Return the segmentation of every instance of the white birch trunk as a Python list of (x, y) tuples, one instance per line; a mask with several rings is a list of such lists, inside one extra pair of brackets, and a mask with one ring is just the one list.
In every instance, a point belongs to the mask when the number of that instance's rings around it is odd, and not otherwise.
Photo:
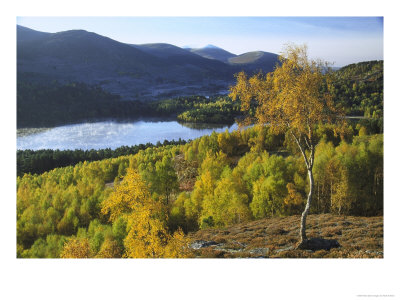
[(301, 217), (301, 221), (300, 234), (301, 239), (300, 243), (302, 243), (306, 241), (307, 240), (306, 233), (306, 219), (309, 212), (312, 199), (313, 192), (314, 186), (314, 180), (312, 170), (312, 168), (309, 168), (308, 171), (309, 180), (310, 186), (310, 190), (308, 196), (306, 205)]

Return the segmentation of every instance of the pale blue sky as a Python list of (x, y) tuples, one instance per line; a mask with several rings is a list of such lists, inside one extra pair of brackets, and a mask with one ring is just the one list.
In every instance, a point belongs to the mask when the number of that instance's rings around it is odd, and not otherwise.
[(122, 42), (135, 44), (163, 42), (181, 46), (201, 47), (208, 44), (212, 44), (236, 54), (257, 50), (278, 53), (283, 49), (284, 44), (291, 42), (308, 45), (310, 54), (313, 58), (320, 58), (335, 63), (335, 66), (342, 66), (351, 63), (369, 60), (383, 59), (383, 17), (378, 17), (17, 17), (17, 24), (41, 31), (50, 32), (56, 32), (73, 29), (82, 29), (94, 32)]

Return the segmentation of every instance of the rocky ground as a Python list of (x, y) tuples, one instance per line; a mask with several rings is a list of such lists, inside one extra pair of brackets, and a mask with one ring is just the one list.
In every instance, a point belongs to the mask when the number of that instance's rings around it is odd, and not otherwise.
[(208, 229), (189, 234), (191, 241), (190, 245), (194, 257), (213, 258), (383, 258), (383, 216), (371, 217), (338, 216), (330, 214), (322, 214), (320, 215), (309, 215), (307, 221), (307, 235), (309, 239), (322, 239), (330, 241), (337, 241), (340, 246), (329, 249), (311, 250), (303, 250), (295, 249), (298, 243), (300, 216), (280, 217), (268, 218), (243, 224), (239, 224), (223, 229)]

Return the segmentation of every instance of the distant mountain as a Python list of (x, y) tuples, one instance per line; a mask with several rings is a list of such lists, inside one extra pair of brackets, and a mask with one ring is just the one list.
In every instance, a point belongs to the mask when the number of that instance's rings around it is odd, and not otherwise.
[(214, 45), (210, 44), (207, 45), (203, 48), (209, 48), (220, 49), (222, 49)]
[(211, 59), (218, 60), (225, 63), (228, 63), (230, 58), (236, 57), (236, 55), (216, 46), (212, 45), (207, 45), (206, 47), (200, 48), (194, 48), (188, 49), (189, 51), (205, 58)]
[(96, 84), (113, 93), (121, 95), (123, 99), (139, 99), (208, 93), (214, 93), (226, 88), (232, 82), (234, 70), (231, 66), (214, 60), (206, 59), (175, 46), (166, 44), (134, 45), (128, 45), (94, 33), (81, 30), (73, 30), (56, 33), (43, 33), (21, 26), (17, 26), (17, 69), (19, 79), (38, 81), (42, 82), (56, 80), (63, 82), (83, 82), (87, 84)]
[(181, 55), (185, 56), (189, 56), (188, 52), (185, 50), (179, 47), (170, 44), (164, 43), (151, 43), (147, 44), (134, 44), (130, 45), (140, 50), (155, 56), (162, 58), (167, 58), (173, 56), (177, 56)]
[(264, 72), (268, 72), (273, 71), (276, 65), (279, 61), (279, 55), (272, 53), (260, 51), (252, 51), (254, 52), (249, 52), (233, 57), (228, 60), (228, 63), (234, 66), (241, 68), (246, 71), (257, 71), (261, 70)]
[[(25, 73), (32, 74), (31, 78), (41, 78), (41, 80), (52, 80), (84, 82), (90, 84), (102, 84), (107, 89), (115, 93), (125, 94), (135, 92), (134, 87), (152, 78), (152, 74), (157, 73), (164, 69), (168, 69), (169, 63), (130, 46), (100, 35), (82, 30), (73, 30), (42, 35), (38, 38), (33, 38), (40, 35), (33, 31), (29, 31), (18, 25), (17, 32), (17, 67), (18, 75)], [(125, 89), (117, 81), (136, 81), (129, 90)]]
[(17, 70), (18, 80), (30, 81), (41, 84), (55, 80), (61, 83), (80, 82), (90, 85), (98, 85), (108, 92), (120, 95), (124, 100), (165, 98), (175, 96), (201, 94), (206, 95), (218, 93), (227, 90), (229, 86), (234, 83), (234, 74), (241, 70), (249, 72), (261, 69), (265, 72), (272, 71), (277, 55), (265, 52), (252, 52), (237, 56), (225, 50), (212, 45), (199, 49), (183, 49), (173, 45), (162, 43), (135, 45), (125, 44), (97, 34), (83, 30), (72, 30), (55, 33), (40, 32), (21, 26), (17, 26)]
[(49, 33), (43, 32), (33, 30), (29, 28), (18, 25), (17, 26), (17, 42), (18, 44), (35, 40), (48, 37), (48, 36), (52, 34)]
[(146, 67), (163, 65), (167, 66), (166, 63), (127, 45), (97, 34), (81, 30), (71, 30), (47, 35), (24, 42), (23, 41), (21, 46), (17, 48), (18, 59), (34, 61), (44, 59), (42, 58), (52, 59), (54, 63), (63, 63), (91, 65), (102, 68), (111, 66), (119, 68), (133, 68), (144, 71)]
[(234, 54), (213, 45), (208, 45), (202, 48), (192, 48), (186, 49), (191, 52), (199, 55), (206, 58), (218, 60), (233, 66), (236, 72), (242, 70), (249, 72), (257, 72), (261, 70), (265, 73), (268, 72), (273, 71), (274, 68), (279, 61), (279, 55), (273, 53), (258, 51), (249, 52), (239, 55)]
[(131, 45), (134, 47), (142, 51), (155, 56), (163, 59), (167, 59), (169, 63), (173, 63), (177, 65), (190, 65), (195, 66), (199, 68), (204, 68), (218, 72), (222, 70), (226, 70), (226, 72), (231, 72), (231, 68), (220, 62), (212, 59), (206, 58), (199, 56), (179, 47), (170, 44), (162, 43), (153, 43), (151, 44)]

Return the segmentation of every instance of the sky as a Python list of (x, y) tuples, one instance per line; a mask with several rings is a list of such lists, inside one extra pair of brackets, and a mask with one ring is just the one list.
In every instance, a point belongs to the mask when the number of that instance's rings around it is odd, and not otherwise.
[(314, 58), (320, 58), (332, 63), (338, 67), (353, 63), (362, 61), (383, 59), (383, 17), (110, 17), (80, 17), (17, 17), (17, 24), (36, 30), (47, 32), (56, 32), (74, 29), (82, 29), (106, 36), (121, 42), (137, 44), (152, 43), (168, 43), (181, 47), (187, 46), (196, 48), (211, 44), (222, 48), (235, 54), (240, 54), (251, 51), (262, 51), (280, 53), (286, 43), (307, 44), (310, 56)]

